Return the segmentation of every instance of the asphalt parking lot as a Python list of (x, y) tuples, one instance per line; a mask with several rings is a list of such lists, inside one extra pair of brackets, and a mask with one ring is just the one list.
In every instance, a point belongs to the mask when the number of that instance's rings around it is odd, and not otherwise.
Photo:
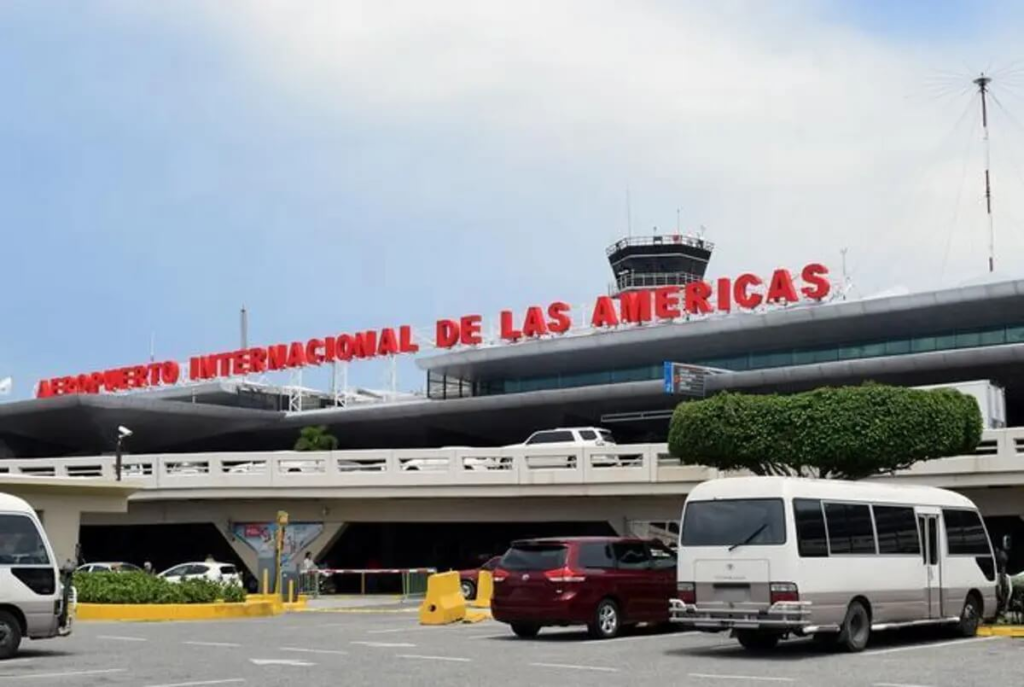
[(934, 633), (882, 636), (860, 655), (829, 654), (807, 641), (785, 643), (769, 655), (751, 656), (726, 636), (689, 633), (638, 633), (607, 641), (592, 641), (577, 629), (550, 629), (533, 640), (517, 640), (505, 626), (495, 622), (445, 627), (420, 627), (413, 612), (336, 612), (302, 613), (255, 620), (187, 623), (79, 623), (72, 638), (25, 643), (20, 657), (0, 664), (0, 683), (83, 687), (117, 685), (149, 687), (193, 687), (221, 685), (269, 686), (408, 685), (586, 685), (663, 684), (700, 686), (769, 684), (890, 687), (957, 687), (1019, 684), (1024, 641), (1002, 638), (952, 639)]

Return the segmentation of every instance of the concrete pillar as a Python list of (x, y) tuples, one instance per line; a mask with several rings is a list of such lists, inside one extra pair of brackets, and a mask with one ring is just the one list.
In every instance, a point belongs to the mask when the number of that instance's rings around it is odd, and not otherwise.
[(54, 507), (43, 510), (43, 524), (44, 528), (56, 555), (58, 564), (62, 565), (69, 560), (77, 564), (75, 553), (79, 538), (80, 520), (80, 511), (75, 507), (58, 508)]

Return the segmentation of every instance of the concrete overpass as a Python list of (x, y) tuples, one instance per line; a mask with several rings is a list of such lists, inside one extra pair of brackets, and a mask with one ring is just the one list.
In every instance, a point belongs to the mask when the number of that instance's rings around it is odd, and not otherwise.
[[(293, 522), (318, 523), (320, 533), (303, 548), (318, 555), (334, 542), (347, 525), (355, 523), (418, 523), (601, 522), (620, 532), (636, 531), (654, 522), (659, 528), (677, 520), (686, 495), (697, 483), (723, 475), (715, 469), (683, 465), (669, 454), (665, 443), (593, 448), (455, 448), (443, 449), (136, 455), (124, 457), (124, 486), (135, 489), (126, 512), (85, 512), (81, 524), (105, 526), (212, 523), (244, 563), (255, 571), (257, 554), (238, 535), (238, 523), (270, 523), (278, 510), (288, 510)], [(896, 475), (876, 478), (955, 489), (973, 498), (988, 518), (1024, 515), (1024, 429), (988, 430), (975, 454), (926, 462)], [(108, 483), (115, 478), (113, 456), (4, 460), (0, 467), (11, 478), (40, 477), (81, 484)]]

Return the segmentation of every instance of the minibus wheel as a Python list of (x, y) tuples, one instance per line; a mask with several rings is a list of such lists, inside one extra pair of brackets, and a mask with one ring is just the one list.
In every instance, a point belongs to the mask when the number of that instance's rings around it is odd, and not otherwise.
[(19, 649), (22, 638), (22, 633), (20, 625), (15, 617), (8, 612), (4, 611), (0, 611), (0, 660), (8, 659), (14, 656)]
[(842, 624), (838, 639), (839, 645), (848, 652), (860, 652), (865, 648), (870, 637), (871, 627), (870, 616), (863, 603), (855, 600), (850, 604), (845, 618)]
[(960, 616), (960, 620), (957, 626), (958, 634), (964, 637), (972, 637), (976, 636), (981, 617), (981, 606), (976, 594), (970, 593), (967, 598)]

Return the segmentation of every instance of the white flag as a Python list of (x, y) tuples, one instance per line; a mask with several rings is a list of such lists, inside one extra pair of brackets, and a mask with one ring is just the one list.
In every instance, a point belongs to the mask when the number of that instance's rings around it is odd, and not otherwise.
[(13, 382), (11, 377), (8, 377), (0, 379), (0, 396), (9, 394), (12, 390)]

